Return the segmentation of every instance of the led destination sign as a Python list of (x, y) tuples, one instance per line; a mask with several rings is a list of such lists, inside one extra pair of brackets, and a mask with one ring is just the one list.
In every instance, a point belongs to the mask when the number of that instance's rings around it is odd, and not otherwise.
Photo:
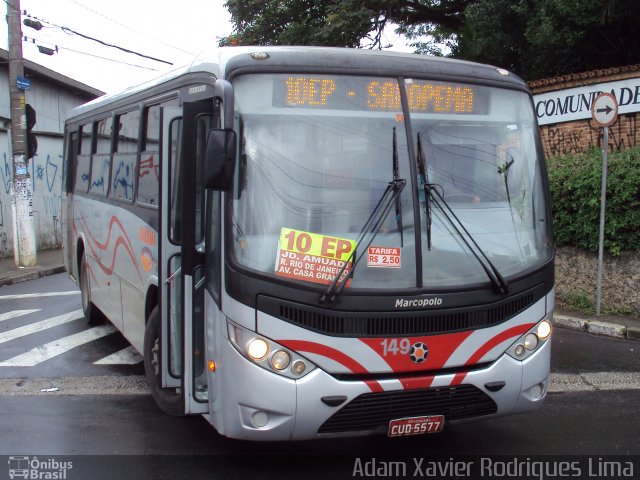
[[(402, 112), (400, 92), (397, 81), (393, 79), (364, 77), (316, 76), (299, 76), (291, 75), (280, 77), (274, 81), (273, 106), (277, 107), (345, 110)], [(412, 82), (407, 81), (406, 88), (410, 111), (420, 113), (463, 114), (477, 114), (486, 113), (487, 102), (480, 94), (481, 88), (460, 84), (417, 80)]]

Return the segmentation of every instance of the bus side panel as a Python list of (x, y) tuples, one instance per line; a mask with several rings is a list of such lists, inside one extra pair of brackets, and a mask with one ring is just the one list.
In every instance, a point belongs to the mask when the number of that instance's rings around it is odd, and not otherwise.
[(114, 230), (116, 222), (110, 220), (116, 217), (111, 214), (112, 207), (100, 200), (96, 200), (83, 196), (76, 196), (74, 203), (76, 227), (85, 240), (84, 249), (89, 268), (92, 303), (102, 311), (116, 327), (122, 330), (122, 311), (120, 295), (120, 279), (114, 273), (116, 262), (114, 243), (120, 244), (118, 232)]

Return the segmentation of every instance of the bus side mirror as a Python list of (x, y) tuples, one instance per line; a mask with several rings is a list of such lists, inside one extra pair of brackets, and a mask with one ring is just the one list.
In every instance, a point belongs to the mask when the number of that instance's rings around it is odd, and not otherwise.
[(206, 188), (211, 189), (224, 191), (231, 187), (233, 178), (237, 143), (235, 131), (229, 130), (212, 129), (209, 133), (206, 148), (204, 172), (205, 176)]

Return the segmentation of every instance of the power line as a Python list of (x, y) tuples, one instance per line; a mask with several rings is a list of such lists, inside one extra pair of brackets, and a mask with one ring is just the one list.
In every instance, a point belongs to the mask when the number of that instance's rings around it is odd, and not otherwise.
[(63, 32), (72, 34), (77, 35), (81, 37), (101, 44), (108, 47), (113, 48), (145, 58), (170, 65), (173, 65), (173, 63), (165, 60), (160, 59), (147, 55), (113, 44), (104, 41), (78, 32), (68, 27), (58, 25), (54, 23), (41, 18), (36, 17), (25, 12), (25, 16), (54, 26), (61, 29)]
[(76, 0), (68, 0), (71, 2), (101, 17), (113, 23), (129, 30), (135, 33), (150, 39), (157, 42), (161, 44), (182, 52), (190, 55), (194, 55), (194, 53), (180, 48), (165, 42), (159, 39), (139, 31), (109, 17), (104, 14), (82, 4)]
[(64, 50), (108, 61), (142, 69), (154, 71), (158, 71), (157, 69), (127, 62), (97, 55), (85, 52), (56, 44), (50, 42), (44, 41), (30, 37), (24, 37), (24, 39), (35, 45), (40, 44), (51, 45), (55, 47), (56, 51), (60, 50)]

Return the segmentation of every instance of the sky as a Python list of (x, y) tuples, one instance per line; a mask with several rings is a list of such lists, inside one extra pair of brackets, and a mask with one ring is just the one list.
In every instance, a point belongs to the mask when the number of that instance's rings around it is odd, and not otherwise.
[[(20, 8), (23, 13), (22, 19), (40, 20), (44, 27), (39, 31), (22, 24), (22, 34), (28, 38), (23, 43), (23, 57), (68, 77), (105, 92), (114, 92), (150, 79), (188, 63), (197, 53), (217, 46), (218, 39), (233, 32), (230, 17), (223, 0), (181, 0), (174, 2), (154, 0), (20, 0)], [(71, 31), (157, 59), (153, 60), (106, 46), (70, 32)], [(399, 37), (389, 30), (385, 43), (395, 43), (394, 50), (409, 51)], [(8, 31), (6, 22), (0, 22), (0, 48), (8, 49)], [(39, 53), (38, 45), (58, 51), (51, 56)]]

